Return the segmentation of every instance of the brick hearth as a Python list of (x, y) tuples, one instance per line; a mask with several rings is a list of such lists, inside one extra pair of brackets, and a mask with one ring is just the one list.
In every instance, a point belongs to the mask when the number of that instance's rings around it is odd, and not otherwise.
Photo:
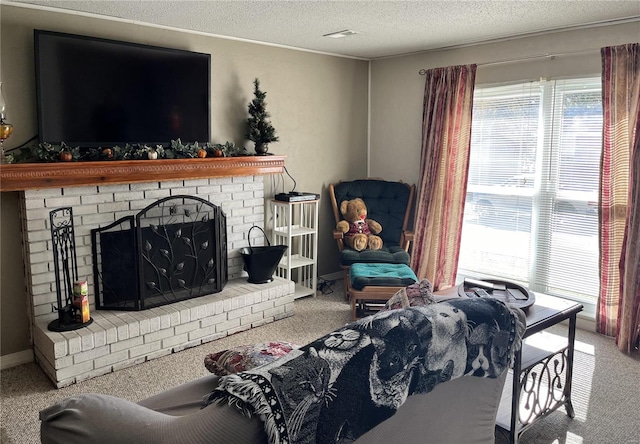
[[(131, 180), (131, 183), (103, 183), (94, 185), (72, 186), (49, 188), (27, 188), (20, 192), (20, 207), (29, 313), (32, 320), (32, 335), (36, 360), (58, 388), (219, 338), (237, 332), (293, 315), (294, 283), (278, 278), (272, 283), (256, 285), (247, 282), (239, 249), (248, 245), (247, 234), (252, 225), (264, 226), (264, 184), (262, 175), (245, 175), (240, 171), (237, 176), (227, 177), (175, 179), (156, 182)], [(222, 208), (227, 218), (227, 247), (229, 282), (222, 292), (143, 311), (120, 312), (95, 309), (90, 230), (136, 213), (153, 201), (178, 194), (199, 196)], [(79, 277), (88, 279), (90, 308), (94, 322), (87, 327), (70, 332), (58, 333), (48, 331), (47, 324), (58, 316), (52, 309), (56, 302), (55, 278), (48, 212), (67, 205), (73, 209)], [(262, 239), (256, 239), (251, 245), (259, 245)]]
[(68, 332), (59, 333), (48, 331), (47, 326), (49, 319), (37, 318), (34, 328), (34, 350), (38, 363), (58, 388), (157, 358), (284, 318), (294, 314), (294, 282), (278, 278), (267, 284), (249, 284), (243, 277), (229, 282), (222, 292), (142, 311), (129, 312), (100, 310), (92, 313), (94, 322), (85, 328)]

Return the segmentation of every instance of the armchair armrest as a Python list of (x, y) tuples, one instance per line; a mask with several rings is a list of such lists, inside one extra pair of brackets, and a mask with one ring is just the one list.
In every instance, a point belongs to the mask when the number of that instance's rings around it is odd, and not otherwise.
[(337, 242), (339, 250), (340, 251), (342, 251), (344, 247), (344, 235), (343, 231), (333, 230), (333, 237)]
[(412, 231), (407, 230), (402, 232), (402, 242), (401, 246), (402, 246), (404, 250), (408, 252), (411, 244), (414, 239), (414, 232)]

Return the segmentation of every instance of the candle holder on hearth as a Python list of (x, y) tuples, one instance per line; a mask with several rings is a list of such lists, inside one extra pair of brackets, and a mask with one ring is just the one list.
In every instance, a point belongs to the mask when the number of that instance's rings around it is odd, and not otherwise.
[(72, 208), (68, 207), (63, 207), (50, 212), (50, 225), (55, 272), (57, 305), (54, 309), (58, 314), (58, 318), (48, 324), (48, 330), (59, 332), (75, 330), (87, 326), (93, 322), (92, 318), (85, 322), (81, 322), (81, 307), (73, 305), (73, 285), (79, 282)]

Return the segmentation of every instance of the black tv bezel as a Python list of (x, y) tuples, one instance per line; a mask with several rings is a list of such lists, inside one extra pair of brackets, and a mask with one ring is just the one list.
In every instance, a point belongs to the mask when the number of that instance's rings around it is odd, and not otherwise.
[[(201, 52), (125, 41), (92, 36), (39, 29), (34, 29), (34, 53), (35, 69), (36, 103), (38, 138), (39, 143), (47, 142), (45, 143), (58, 144), (63, 143), (84, 148), (90, 148), (111, 147), (120, 144), (144, 144), (163, 145), (165, 148), (170, 146), (171, 141), (150, 141), (138, 140), (134, 141), (110, 142), (51, 141), (52, 140), (43, 140), (42, 136), (43, 132), (42, 123), (43, 107), (40, 99), (42, 86), (41, 81), (42, 76), (40, 63), (39, 50), (39, 35), (46, 35), (58, 36), (80, 40), (86, 40), (139, 48), (157, 50), (169, 53), (176, 53), (190, 55), (197, 55), (202, 56), (207, 59), (207, 107), (208, 111), (207, 122), (207, 140), (197, 141), (197, 142), (204, 143), (211, 141), (211, 120), (212, 116), (211, 105), (211, 54)], [(192, 143), (196, 142), (195, 140), (182, 140), (183, 143)]]

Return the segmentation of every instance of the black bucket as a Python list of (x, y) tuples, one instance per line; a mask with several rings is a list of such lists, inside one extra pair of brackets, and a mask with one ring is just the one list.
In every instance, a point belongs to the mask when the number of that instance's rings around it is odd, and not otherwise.
[[(279, 245), (271, 246), (267, 237), (263, 229), (257, 226), (252, 226), (249, 230), (248, 239), (249, 237), (249, 247), (245, 247), (240, 250), (244, 264), (244, 270), (248, 272), (249, 277), (248, 282), (256, 284), (267, 283), (273, 281), (273, 275), (281, 259), (288, 247), (285, 245)], [(258, 228), (263, 234), (267, 242), (267, 246), (251, 247), (250, 233), (254, 228)]]

